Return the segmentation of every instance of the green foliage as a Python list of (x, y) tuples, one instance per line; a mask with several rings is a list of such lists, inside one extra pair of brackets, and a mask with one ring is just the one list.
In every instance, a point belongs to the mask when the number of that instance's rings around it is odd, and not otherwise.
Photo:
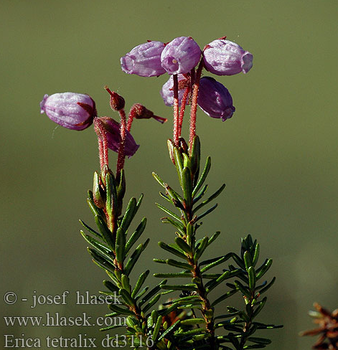
[[(242, 240), (240, 254), (229, 252), (224, 255), (208, 259), (203, 259), (204, 254), (220, 235), (219, 231), (210, 236), (197, 237), (198, 228), (202, 225), (201, 219), (213, 212), (218, 205), (213, 202), (225, 189), (225, 183), (210, 195), (206, 196), (209, 186), (205, 183), (211, 167), (211, 158), (207, 157), (204, 169), (200, 172), (200, 140), (196, 136), (190, 150), (182, 138), (178, 147), (169, 141), (169, 152), (177, 171), (180, 188), (177, 192), (157, 175), (153, 173), (154, 177), (165, 191), (159, 195), (172, 205), (170, 209), (161, 204), (156, 204), (165, 214), (161, 222), (171, 224), (175, 230), (176, 236), (173, 242), (159, 242), (159, 247), (169, 254), (169, 258), (153, 259), (156, 263), (167, 266), (172, 269), (167, 272), (155, 273), (154, 276), (163, 279), (156, 285), (150, 288), (145, 283), (150, 271), (146, 270), (133, 282), (132, 272), (142, 253), (146, 249), (149, 239), (142, 243), (138, 243), (146, 227), (145, 218), (131, 231), (132, 223), (141, 204), (143, 196), (138, 200), (131, 198), (123, 212), (123, 201), (125, 193), (125, 179), (123, 170), (117, 179), (109, 169), (104, 169), (101, 174), (95, 173), (93, 192), (89, 191), (87, 201), (94, 215), (97, 231), (82, 223), (90, 234), (81, 233), (90, 246), (88, 250), (96, 264), (105, 270), (110, 279), (103, 282), (109, 295), (119, 294), (121, 305), (109, 304), (111, 312), (107, 317), (122, 316), (126, 318), (126, 331), (131, 347), (166, 350), (220, 349), (237, 350), (264, 348), (270, 343), (269, 339), (253, 336), (257, 330), (274, 328), (277, 326), (263, 324), (256, 321), (268, 298), (262, 296), (274, 283), (275, 277), (269, 283), (261, 280), (271, 267), (272, 259), (267, 259), (259, 266), (259, 244), (249, 235)], [(242, 310), (227, 306), (227, 314), (215, 316), (215, 308), (236, 294), (240, 294), (245, 303)], [(171, 298), (164, 302), (160, 298), (170, 293)], [(222, 293), (216, 299), (213, 293), (216, 289)], [(104, 330), (120, 327), (115, 325)]]
[[(167, 216), (162, 218), (162, 222), (172, 224), (176, 232), (175, 242), (171, 244), (160, 242), (158, 246), (175, 257), (166, 259), (154, 259), (155, 262), (179, 268), (180, 272), (157, 273), (153, 275), (158, 277), (187, 279), (186, 283), (173, 284), (162, 286), (162, 290), (181, 291), (183, 297), (173, 298), (172, 305), (177, 306), (177, 310), (193, 310), (193, 317), (188, 321), (181, 321), (174, 332), (171, 341), (181, 349), (195, 349), (212, 348), (239, 349), (262, 348), (271, 342), (267, 339), (251, 336), (259, 329), (265, 328), (270, 329), (276, 327), (259, 323), (255, 319), (264, 306), (267, 299), (260, 296), (274, 284), (275, 278), (269, 283), (265, 282), (258, 285), (257, 283), (271, 267), (272, 260), (268, 259), (261, 266), (257, 267), (259, 256), (259, 244), (249, 236), (242, 240), (240, 256), (233, 253), (207, 260), (201, 260), (204, 253), (217, 238), (221, 232), (217, 232), (211, 237), (197, 238), (196, 233), (201, 224), (200, 220), (215, 210), (218, 205), (210, 203), (225, 189), (225, 184), (221, 185), (219, 189), (204, 199), (209, 186), (205, 183), (211, 167), (211, 157), (207, 158), (203, 171), (199, 176), (200, 156), (200, 145), (199, 138), (195, 137), (190, 151), (182, 138), (178, 147), (169, 141), (169, 152), (177, 171), (181, 191), (176, 191), (170, 186), (157, 174), (152, 174), (165, 191), (161, 196), (173, 205), (174, 211), (160, 204), (156, 204)], [(240, 292), (245, 302), (243, 311), (228, 307), (228, 314), (214, 317), (215, 306), (236, 294)], [(211, 273), (206, 272), (224, 264), (230, 260), (234, 261), (225, 269)], [(224, 288), (221, 296), (213, 300), (211, 293), (217, 288)], [(216, 331), (221, 328), (227, 331), (228, 335), (217, 335)], [(185, 329), (188, 324), (193, 329)]]

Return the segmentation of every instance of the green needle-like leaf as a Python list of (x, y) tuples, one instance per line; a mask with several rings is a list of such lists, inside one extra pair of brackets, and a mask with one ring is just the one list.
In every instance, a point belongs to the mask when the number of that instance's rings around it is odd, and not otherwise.
[(135, 299), (136, 300), (140, 299), (148, 290), (150, 288), (147, 286), (143, 288), (137, 295)]
[(139, 303), (140, 307), (142, 305), (156, 294), (161, 290), (161, 286), (165, 285), (167, 281), (165, 280), (164, 280), (160, 282), (160, 284), (151, 289), (142, 299)]
[(203, 186), (203, 187), (198, 194), (194, 197), (193, 202), (194, 204), (198, 202), (205, 194), (208, 188), (208, 185), (207, 184)]
[(206, 288), (207, 292), (209, 292), (211, 291), (225, 280), (233, 277), (238, 275), (240, 272), (240, 270), (234, 270), (232, 271), (226, 271), (219, 277), (215, 280), (210, 281), (206, 284)]
[(209, 239), (208, 244), (209, 245), (214, 241), (217, 239), (221, 232), (219, 231), (215, 232)]
[(200, 166), (200, 161), (201, 149), (200, 140), (198, 136), (195, 136), (193, 140), (190, 155), (191, 153), (191, 161), (192, 171), (195, 175), (194, 183), (195, 182), (197, 182), (197, 179)]
[(191, 325), (204, 324), (205, 322), (206, 321), (202, 318), (192, 318), (190, 319), (182, 320), (181, 323), (181, 325)]
[(193, 275), (189, 272), (180, 272), (178, 273), (157, 273), (153, 274), (154, 277), (159, 278), (178, 278), (182, 277), (187, 278), (191, 277)]
[(102, 239), (102, 235), (98, 232), (94, 230), (90, 227), (84, 222), (81, 220), (79, 220), (82, 225), (91, 233), (96, 236)]
[(119, 288), (110, 281), (108, 280), (104, 280), (103, 283), (110, 291), (114, 293), (118, 293), (119, 292)]
[(172, 203), (171, 199), (165, 194), (161, 192), (159, 192), (159, 195), (167, 201), (171, 203)]
[(164, 338), (169, 334), (175, 330), (179, 325), (181, 321), (182, 320), (179, 320), (177, 321), (172, 325), (164, 331), (158, 339), (159, 341)]
[(166, 264), (166, 262), (167, 264), (166, 259), (160, 259), (154, 258), (153, 261), (157, 263)]
[(169, 185), (163, 181), (157, 173), (153, 172), (152, 173), (152, 174), (156, 181), (164, 188), (165, 188)]
[(245, 263), (245, 268), (248, 272), (249, 267), (253, 266), (252, 265), (252, 260), (251, 255), (249, 251), (245, 251), (243, 255), (244, 265)]
[(243, 261), (241, 259), (237, 254), (233, 253), (233, 256), (232, 256), (234, 260), (240, 268), (245, 269), (245, 265)]
[(183, 160), (180, 152), (177, 147), (174, 147), (173, 151), (174, 155), (175, 164), (177, 171), (179, 179), (179, 180), (181, 187), (183, 187), (182, 182), (183, 163)]
[(133, 233), (128, 240), (125, 246), (125, 254), (127, 254), (131, 248), (142, 234), (146, 226), (147, 220), (146, 218), (143, 218), (141, 222)]
[(255, 246), (254, 255), (252, 261), (253, 266), (256, 266), (257, 263), (259, 258), (260, 247), (258, 243)]
[(121, 281), (123, 289), (127, 291), (129, 295), (131, 292), (131, 288), (129, 278), (127, 275), (123, 274), (121, 276)]
[(194, 284), (186, 284), (184, 285), (164, 285), (160, 288), (167, 290), (172, 290), (189, 291), (197, 291), (197, 286)]
[(120, 307), (112, 303), (113, 304), (109, 304), (109, 308), (113, 311), (119, 314), (120, 315), (133, 315), (135, 314), (131, 311), (129, 309)]
[(234, 283), (236, 287), (243, 295), (249, 299), (250, 299), (251, 295), (249, 290), (245, 287), (238, 281), (234, 281)]
[(114, 242), (112, 233), (108, 228), (106, 224), (99, 215), (95, 215), (95, 221), (97, 226), (105, 241), (111, 250), (115, 251), (115, 242)]
[(120, 228), (125, 232), (127, 231), (131, 222), (136, 214), (138, 208), (137, 205), (136, 199), (134, 197), (132, 198), (131, 198), (127, 206), (126, 210), (119, 228)]
[(187, 256), (183, 253), (177, 248), (173, 246), (171, 246), (165, 243), (160, 241), (159, 243), (158, 241), (159, 246), (163, 249), (183, 259), (187, 260)]
[(173, 301), (177, 305), (183, 305), (183, 306), (188, 303), (203, 303), (203, 302), (198, 294), (193, 294), (195, 295), (191, 295), (180, 297), (179, 297)]
[(195, 213), (200, 209), (209, 203), (219, 195), (224, 189), (226, 185), (224, 183), (216, 192), (201, 203), (195, 208), (194, 209), (194, 213)]
[(255, 268), (252, 266), (250, 266), (247, 271), (248, 273), (248, 283), (250, 290), (254, 290), (256, 285), (256, 275)]
[(175, 267), (182, 268), (182, 269), (191, 271), (193, 268), (192, 266), (186, 263), (181, 262), (171, 259), (167, 259), (166, 262), (167, 264)]
[(249, 337), (248, 340), (255, 343), (262, 345), (267, 345), (271, 343), (271, 340), (269, 339), (257, 337)]
[(135, 210), (137, 211), (141, 205), (142, 201), (143, 201), (144, 195), (142, 192), (136, 204), (137, 209)]
[(106, 207), (108, 215), (111, 216), (116, 215), (117, 205), (118, 207), (117, 200), (116, 182), (112, 173), (111, 172), (107, 172), (105, 180), (106, 180)]
[(185, 228), (182, 222), (179, 222), (172, 219), (168, 217), (164, 217), (166, 218), (162, 218), (162, 223), (169, 223), (175, 227), (178, 231), (178, 232), (181, 236), (185, 236)]
[(202, 276), (202, 278), (209, 279), (216, 279), (221, 276), (221, 273), (203, 273)]
[(185, 153), (182, 153), (183, 159), (183, 168), (185, 168), (186, 167), (190, 169), (191, 168), (191, 164), (189, 156)]
[(194, 261), (198, 261), (199, 259), (202, 255), (206, 248), (207, 248), (209, 239), (208, 237), (204, 237), (200, 242), (195, 250), (194, 259)]
[(147, 319), (147, 324), (148, 328), (152, 328), (154, 325), (159, 315), (158, 314), (157, 310), (152, 310), (151, 315), (150, 313), (150, 317), (149, 315)]
[(200, 265), (204, 265), (207, 264), (201, 270), (202, 274), (203, 273), (216, 266), (230, 259), (233, 255), (233, 253), (228, 253), (227, 255), (217, 258), (210, 259), (202, 262), (201, 261)]
[(183, 209), (183, 198), (175, 191), (169, 186), (167, 185), (165, 188), (167, 193), (171, 200), (174, 204), (176, 206), (182, 209)]
[(261, 267), (257, 269), (256, 273), (256, 277), (258, 281), (270, 268), (272, 264), (273, 260), (271, 259), (267, 259)]
[(125, 232), (121, 226), (120, 226), (117, 231), (116, 237), (115, 252), (117, 261), (122, 264), (125, 258), (125, 248), (126, 236)]
[(276, 279), (274, 276), (272, 280), (271, 281), (271, 282), (261, 289), (260, 289), (259, 293), (262, 294), (268, 290), (274, 283)]
[(267, 297), (265, 297), (261, 300), (263, 301), (260, 301), (256, 309), (254, 310), (252, 318), (254, 318), (258, 315), (265, 305), (267, 300)]
[(93, 238), (93, 237), (87, 234), (86, 234), (81, 230), (80, 232), (84, 239), (93, 247), (101, 252), (109, 255), (109, 254), (111, 251), (107, 246)]
[(185, 167), (182, 172), (182, 188), (186, 205), (187, 208), (191, 208), (192, 202), (192, 175), (190, 169), (187, 167)]
[(98, 252), (91, 248), (88, 248), (88, 250), (92, 257), (93, 257), (93, 261), (99, 266), (105, 270), (107, 270), (112, 273), (116, 272), (115, 271), (115, 266), (105, 257), (104, 257)]
[(120, 286), (120, 282), (117, 278), (114, 272), (116, 271), (111, 272), (107, 270), (106, 271), (106, 272), (113, 282), (114, 282), (115, 286)]
[(151, 309), (151, 307), (157, 303), (161, 296), (161, 294), (157, 294), (156, 296), (151, 299), (147, 305), (143, 306), (143, 308), (142, 308), (144, 313), (145, 313)]
[(202, 214), (197, 217), (195, 221), (196, 222), (200, 220), (207, 215), (213, 211), (217, 208), (218, 204), (216, 204)]
[(169, 215), (179, 222), (182, 223), (182, 222), (181, 218), (170, 210), (158, 203), (156, 203), (157, 207), (163, 211), (167, 214)]
[(190, 246), (184, 241), (185, 240), (179, 237), (177, 237), (176, 236), (175, 241), (178, 247), (188, 254), (191, 254), (192, 251)]
[(162, 316), (158, 316), (154, 329), (152, 333), (152, 338), (156, 343), (159, 333), (162, 323)]
[(119, 292), (119, 293), (126, 304), (126, 305), (133, 306), (135, 302), (134, 301), (130, 294), (124, 289), (121, 289)]
[(121, 169), (119, 180), (119, 182), (117, 186), (116, 185), (117, 198), (118, 198), (122, 199), (124, 196), (126, 188), (125, 172), (124, 169)]
[(198, 191), (205, 181), (208, 174), (210, 170), (211, 166), (211, 159), (209, 155), (206, 160), (205, 166), (203, 171), (194, 189), (193, 190), (193, 194), (192, 192), (193, 197), (195, 196)]
[(215, 300), (211, 305), (213, 307), (217, 305), (219, 303), (235, 294), (237, 291), (238, 290), (235, 289), (231, 290), (225, 293), (220, 297)]
[(149, 237), (144, 243), (139, 245), (135, 250), (131, 256), (128, 260), (125, 266), (125, 268), (124, 270), (127, 275), (129, 275), (132, 269), (136, 263), (142, 252), (144, 251), (148, 244), (150, 240)]
[(188, 222), (185, 229), (187, 239), (187, 243), (190, 247), (192, 241), (192, 237), (193, 237), (195, 232), (195, 228), (193, 224), (190, 222)]
[(126, 322), (127, 326), (131, 328), (137, 330), (135, 329), (139, 328), (139, 322), (135, 317), (129, 316), (126, 318)]
[(145, 281), (148, 276), (150, 271), (148, 270), (146, 270), (146, 271), (142, 273), (138, 279), (134, 288), (130, 296), (134, 298), (137, 294)]

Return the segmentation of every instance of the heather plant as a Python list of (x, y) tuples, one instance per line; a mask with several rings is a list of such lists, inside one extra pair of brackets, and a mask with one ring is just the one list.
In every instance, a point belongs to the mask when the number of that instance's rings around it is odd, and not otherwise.
[[(169, 74), (168, 80), (160, 90), (165, 105), (173, 107), (173, 136), (168, 141), (169, 160), (176, 169), (178, 181), (175, 185), (168, 184), (161, 175), (153, 171), (153, 177), (161, 188), (160, 195), (165, 204), (157, 203), (158, 208), (165, 213), (161, 222), (171, 224), (174, 233), (172, 238), (159, 242), (159, 247), (167, 254), (168, 258), (156, 258), (164, 254), (156, 251), (154, 260), (162, 270), (151, 272), (160, 282), (148, 287), (147, 279), (151, 270), (145, 270), (138, 276), (133, 272), (150, 239), (145, 237), (147, 218), (134, 225), (135, 217), (141, 206), (143, 194), (137, 199), (133, 197), (127, 202), (125, 197), (127, 180), (124, 168), (125, 158), (134, 156), (139, 146), (130, 133), (134, 119), (152, 119), (164, 123), (167, 119), (156, 115), (141, 104), (134, 104), (126, 117), (124, 97), (105, 87), (110, 96), (110, 107), (119, 114), (119, 122), (108, 116), (99, 117), (93, 100), (87, 95), (72, 93), (64, 93), (45, 96), (41, 104), (41, 112), (45, 112), (50, 119), (64, 127), (75, 130), (82, 130), (93, 124), (98, 138), (100, 171), (94, 173), (93, 189), (88, 192), (87, 202), (94, 216), (96, 229), (81, 221), (85, 229), (81, 234), (90, 246), (88, 250), (94, 262), (106, 272), (108, 278), (103, 282), (106, 288), (103, 294), (120, 297), (121, 304), (109, 303), (110, 312), (106, 317), (125, 317), (126, 324), (115, 324), (102, 330), (113, 332), (115, 328), (124, 327), (124, 335), (120, 337), (111, 332), (112, 347), (128, 345), (132, 348), (163, 349), (220, 349), (235, 350), (263, 348), (270, 344), (270, 340), (256, 335), (258, 330), (275, 328), (276, 326), (259, 322), (258, 317), (267, 301), (265, 294), (274, 283), (275, 277), (269, 282), (263, 279), (273, 263), (271, 259), (260, 260), (260, 244), (249, 235), (241, 240), (240, 253), (226, 251), (221, 255), (206, 259), (205, 252), (216, 241), (222, 240), (220, 230), (210, 235), (201, 234), (202, 219), (218, 208), (214, 201), (224, 191), (225, 183), (215, 188), (208, 194), (209, 187), (207, 181), (211, 166), (211, 158), (207, 157), (202, 166), (201, 151), (201, 141), (196, 132), (197, 112), (198, 106), (207, 116), (224, 121), (230, 119), (235, 111), (231, 94), (225, 86), (212, 77), (202, 75), (204, 71), (221, 76), (248, 73), (252, 67), (253, 55), (224, 37), (213, 41), (202, 50), (192, 38), (181, 36), (168, 43), (152, 41), (136, 46), (120, 60), (123, 72), (144, 77), (151, 77)], [(182, 127), (189, 107), (190, 111), (188, 139), (182, 137)], [(113, 172), (109, 164), (109, 149), (117, 153), (116, 166)], [(243, 308), (230, 306), (235, 295), (240, 295), (243, 301)]]

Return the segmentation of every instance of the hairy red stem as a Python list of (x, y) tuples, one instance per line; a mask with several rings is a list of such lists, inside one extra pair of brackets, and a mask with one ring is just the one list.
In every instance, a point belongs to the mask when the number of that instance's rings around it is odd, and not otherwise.
[(101, 120), (98, 117), (94, 118), (94, 129), (98, 137), (99, 154), (100, 164), (101, 171), (102, 171), (104, 166), (108, 166), (108, 144), (107, 140), (106, 131), (102, 124)]
[(178, 90), (178, 77), (176, 73), (175, 75), (173, 75), (174, 102), (174, 123), (173, 136), (173, 140), (175, 145), (178, 146), (179, 139), (180, 135), (179, 124), (179, 109)]
[(186, 102), (190, 92), (190, 86), (189, 88), (188, 86), (184, 92), (181, 103), (181, 107), (179, 113), (179, 123), (178, 121), (179, 135), (183, 134), (182, 133), (182, 129), (183, 119), (185, 111), (186, 106)]
[(196, 123), (197, 107), (197, 103), (199, 87), (200, 79), (203, 67), (203, 60), (201, 60), (200, 64), (199, 64), (194, 82), (192, 92), (192, 99), (190, 113), (190, 125), (189, 144), (189, 148), (191, 152), (193, 140), (196, 135)]
[(126, 128), (126, 117), (124, 109), (122, 109), (118, 111), (120, 115), (120, 134), (121, 140), (120, 142), (118, 155), (116, 173), (116, 177), (118, 180), (121, 170), (122, 170), (124, 166), (125, 156), (125, 148)]

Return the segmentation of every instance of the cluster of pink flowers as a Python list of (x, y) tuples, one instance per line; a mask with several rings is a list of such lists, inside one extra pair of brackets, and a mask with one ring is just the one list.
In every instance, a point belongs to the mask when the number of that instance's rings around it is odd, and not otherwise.
[[(190, 37), (183, 36), (174, 39), (170, 42), (166, 44), (158, 41), (149, 41), (143, 44), (137, 46), (119, 60), (123, 71), (129, 74), (135, 74), (144, 77), (149, 77), (158, 76), (168, 73), (170, 76), (169, 80), (164, 84), (160, 92), (164, 102), (168, 106), (174, 105), (174, 87), (173, 76), (177, 74), (179, 83), (178, 98), (180, 104), (183, 98), (185, 89), (192, 85), (192, 79), (196, 79), (196, 74), (195, 69), (199, 63), (209, 72), (220, 76), (225, 75), (233, 75), (241, 72), (246, 73), (250, 70), (253, 64), (253, 57), (251, 53), (245, 50), (237, 44), (228, 40), (224, 37), (213, 41), (207, 45), (201, 50), (198, 44)], [(198, 105), (209, 116), (215, 118), (219, 118), (224, 121), (232, 116), (235, 110), (231, 96), (227, 88), (211, 77), (202, 77), (200, 81), (199, 88)]]
[[(251, 53), (243, 49), (236, 43), (226, 40), (225, 37), (212, 41), (201, 50), (199, 46), (191, 37), (181, 36), (166, 44), (158, 41), (149, 41), (134, 48), (120, 59), (122, 70), (127, 73), (147, 77), (159, 76), (167, 73), (171, 76), (163, 86), (160, 92), (165, 104), (172, 107), (176, 99), (178, 103), (188, 104), (192, 96), (192, 86), (198, 84), (198, 96), (196, 103), (208, 116), (224, 120), (231, 118), (235, 110), (232, 98), (227, 88), (222, 84), (211, 77), (201, 76), (203, 67), (209, 72), (220, 76), (237, 74), (241, 72), (246, 73), (251, 69), (253, 58)], [(99, 137), (107, 143), (108, 147), (118, 153), (123, 142), (123, 156), (132, 156), (139, 147), (130, 133), (131, 124), (134, 118), (139, 119), (153, 118), (163, 123), (167, 119), (156, 116), (140, 104), (136, 104), (131, 108), (127, 122), (124, 115), (124, 98), (106, 88), (111, 96), (111, 107), (120, 113), (122, 119), (120, 123), (109, 117), (98, 117), (94, 100), (86, 94), (67, 92), (54, 94), (50, 96), (45, 95), (40, 104), (41, 113), (45, 113), (54, 122), (66, 128), (79, 131), (88, 128), (93, 122)], [(176, 92), (174, 87), (176, 81)]]

